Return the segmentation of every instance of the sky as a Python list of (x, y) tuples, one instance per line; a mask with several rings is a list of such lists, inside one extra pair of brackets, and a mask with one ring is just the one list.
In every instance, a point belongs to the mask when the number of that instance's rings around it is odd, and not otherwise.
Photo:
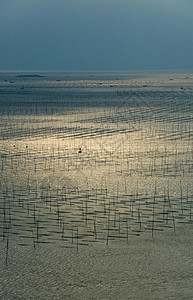
[(187, 0), (0, 0), (0, 70), (53, 70), (76, 71), (125, 70), (150, 70), (183, 69), (193, 69), (193, 0)]

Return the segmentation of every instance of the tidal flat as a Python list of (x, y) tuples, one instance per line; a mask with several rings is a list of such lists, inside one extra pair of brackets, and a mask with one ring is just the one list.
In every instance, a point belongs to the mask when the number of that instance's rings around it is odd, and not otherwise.
[(20, 299), (140, 299), (191, 299), (193, 294), (193, 182), (193, 72), (140, 72), (36, 72), (0, 72), (0, 250), (0, 298), (5, 300)]

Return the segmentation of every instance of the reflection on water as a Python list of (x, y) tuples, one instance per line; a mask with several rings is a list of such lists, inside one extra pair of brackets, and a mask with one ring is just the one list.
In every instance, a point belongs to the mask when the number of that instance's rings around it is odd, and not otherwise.
[(179, 226), (192, 223), (192, 212), (193, 190), (191, 181), (193, 170), (192, 166), (193, 150), (193, 129), (192, 116), (193, 110), (191, 77), (176, 76), (171, 82), (169, 74), (152, 77), (138, 76), (133, 78), (124, 74), (124, 78), (114, 79), (114, 75), (98, 78), (73, 79), (69, 80), (65, 75), (53, 75), (44, 79), (34, 78), (14, 78), (14, 82), (6, 79), (1, 75), (0, 87), (1, 123), (0, 158), (1, 178), (0, 201), (0, 233), (6, 249), (6, 262), (8, 262), (9, 241), (13, 240), (21, 246), (38, 247), (39, 243), (54, 244), (58, 247), (72, 247), (77, 249), (97, 243), (108, 246), (121, 240), (128, 244), (131, 239), (146, 234), (154, 237), (157, 231), (171, 230), (175, 233)]

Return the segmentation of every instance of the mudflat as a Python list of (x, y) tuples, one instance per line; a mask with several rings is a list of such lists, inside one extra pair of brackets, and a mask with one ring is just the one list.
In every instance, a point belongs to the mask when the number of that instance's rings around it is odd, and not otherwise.
[(0, 298), (7, 299), (192, 299), (192, 212), (193, 190), (192, 180), (193, 142), (193, 83), (193, 73), (128, 72), (76, 73), (42, 73), (35, 76), (14, 72), (0, 74), (0, 168), (1, 174), (0, 197), (0, 246), (1, 262), (0, 273), (1, 279)]

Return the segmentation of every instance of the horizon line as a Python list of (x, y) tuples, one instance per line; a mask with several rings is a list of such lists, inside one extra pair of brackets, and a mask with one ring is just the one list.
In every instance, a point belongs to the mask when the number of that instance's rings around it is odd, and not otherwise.
[(0, 68), (0, 72), (4, 73), (9, 72), (48, 72), (46, 73), (56, 72), (61, 73), (59, 72), (72, 73), (80, 73), (93, 72), (97, 73), (104, 72), (151, 72), (155, 71), (154, 72), (172, 71), (193, 71), (193, 68), (165, 68), (161, 69), (118, 69), (120, 70), (116, 69), (96, 70), (70, 70), (52, 69), (15, 69), (1, 70)]

